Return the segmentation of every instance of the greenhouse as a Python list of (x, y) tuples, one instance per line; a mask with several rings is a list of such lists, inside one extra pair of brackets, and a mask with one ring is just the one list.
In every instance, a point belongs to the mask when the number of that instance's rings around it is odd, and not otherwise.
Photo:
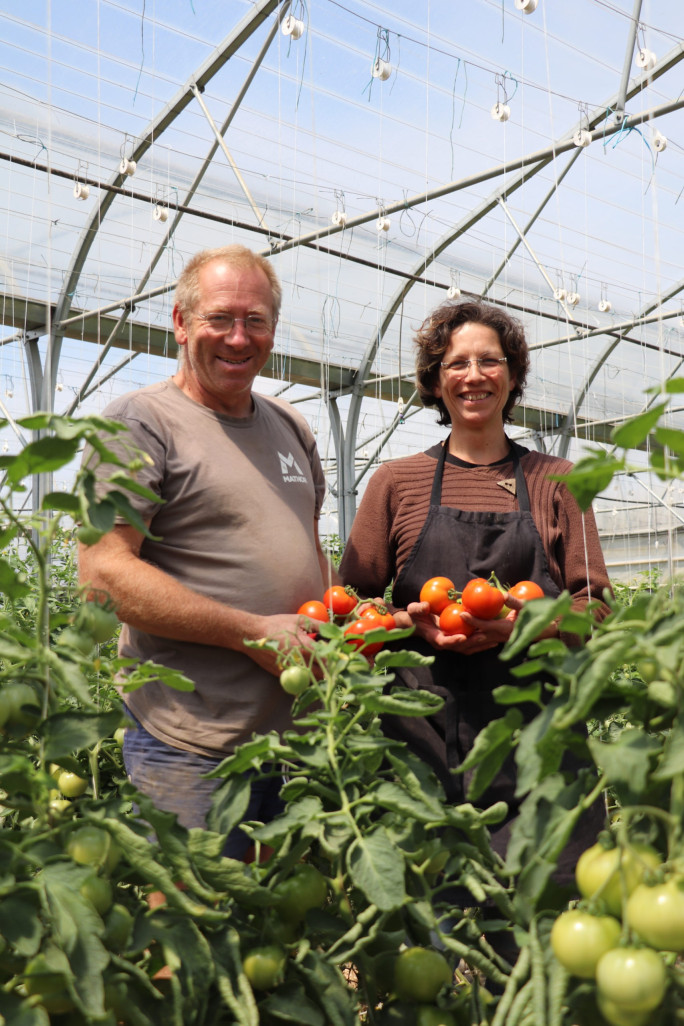
[[(680, 373), (684, 330), (681, 265), (680, 68), (684, 14), (674, 0), (614, 4), (595, 0), (568, 5), (518, 0), (473, 0), (457, 8), (448, 3), (264, 2), (76, 3), (65, 6), (32, 0), (3, 5), (3, 221), (0, 405), (8, 423), (2, 448), (15, 452), (24, 437), (15, 420), (32, 410), (80, 413), (101, 409), (112, 396), (172, 374), (176, 356), (170, 318), (174, 283), (186, 259), (200, 248), (237, 241), (270, 256), (284, 285), (284, 302), (273, 357), (259, 389), (297, 403), (315, 432), (328, 479), (324, 533), (346, 537), (367, 478), (379, 462), (426, 448), (443, 433), (416, 397), (412, 333), (431, 310), (447, 297), (478, 296), (509, 308), (525, 325), (533, 360), (524, 403), (516, 412), (514, 436), (529, 447), (577, 459), (589, 446), (611, 448), (611, 430), (656, 402), (658, 386)], [(641, 450), (594, 505), (610, 572), (625, 581), (656, 567), (670, 575), (681, 563), (682, 486), (652, 478)], [(673, 401), (667, 417), (677, 427), (680, 407)]]
[(0, 1026), (684, 1026), (684, 158), (684, 6), (680, 0), (6, 0), (2, 2), (0, 324)]

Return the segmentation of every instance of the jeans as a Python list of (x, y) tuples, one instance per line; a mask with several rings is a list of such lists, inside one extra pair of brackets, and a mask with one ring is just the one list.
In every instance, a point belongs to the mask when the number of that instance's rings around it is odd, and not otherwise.
[[(187, 829), (205, 826), (214, 790), (222, 783), (223, 779), (204, 779), (202, 775), (212, 770), (222, 762), (224, 758), (213, 758), (173, 747), (155, 738), (127, 710), (127, 714), (137, 726), (125, 730), (123, 749), (124, 764), (129, 779), (137, 789), (151, 799), (158, 809), (176, 814), (179, 823)], [(248, 771), (243, 775), (251, 781), (251, 795), (244, 819), (268, 822), (284, 809), (284, 804), (278, 795), (283, 779), (258, 775), (255, 771)], [(237, 826), (228, 835), (222, 855), (236, 859), (243, 859), (251, 843), (249, 837)]]

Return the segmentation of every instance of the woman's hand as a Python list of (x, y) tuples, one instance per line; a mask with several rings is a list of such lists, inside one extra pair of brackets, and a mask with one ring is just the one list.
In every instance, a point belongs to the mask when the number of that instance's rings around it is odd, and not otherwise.
[(439, 618), (430, 612), (429, 604), (425, 602), (409, 603), (406, 612), (407, 621), (400, 626), (415, 625), (416, 633), (438, 650), (458, 652), (464, 654), (475, 654), (503, 645), (510, 637), (518, 611), (524, 603), (511, 599), (511, 604), (518, 607), (509, 611), (504, 619), (484, 620), (476, 617), (464, 610), (461, 615), (465, 621), (474, 627), (474, 632), (468, 636), (460, 634), (446, 635), (439, 627)]

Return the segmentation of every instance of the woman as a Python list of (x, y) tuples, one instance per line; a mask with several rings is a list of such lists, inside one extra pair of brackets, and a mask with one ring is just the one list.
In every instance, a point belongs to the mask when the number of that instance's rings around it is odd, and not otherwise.
[[(470, 579), (495, 574), (504, 585), (532, 579), (552, 598), (567, 588), (575, 609), (582, 609), (610, 586), (592, 513), (582, 514), (566, 486), (548, 478), (569, 471), (570, 462), (525, 448), (508, 439), (504, 428), (523, 392), (530, 359), (522, 325), (501, 309), (476, 301), (443, 304), (425, 321), (417, 335), (417, 383), (424, 405), (438, 407), (440, 423), (452, 426), (448, 438), (428, 451), (384, 464), (371, 478), (352, 527), (341, 565), (342, 579), (365, 595), (382, 595), (392, 581), (398, 626), (415, 624), (417, 637), (412, 647), (436, 657), (432, 667), (398, 671), (397, 680), (410, 687), (425, 687), (445, 697), (444, 709), (431, 719), (395, 718), (387, 722), (387, 733), (404, 740), (429, 763), (441, 779), (449, 802), (465, 801), (469, 774), (454, 774), (482, 728), (505, 713), (492, 697), (494, 687), (515, 681), (497, 655), (512, 631), (516, 613), (490, 622), (463, 614), (475, 629), (472, 635), (445, 636), (419, 596), (422, 585), (432, 576), (447, 576), (460, 591)], [(491, 838), (495, 849), (504, 854), (511, 820), (517, 811), (513, 757), (509, 758), (479, 803), (485, 808), (499, 799), (509, 803), (509, 817)], [(543, 636), (558, 636), (558, 626), (552, 623)], [(604, 604), (596, 612), (600, 619), (608, 610)]]

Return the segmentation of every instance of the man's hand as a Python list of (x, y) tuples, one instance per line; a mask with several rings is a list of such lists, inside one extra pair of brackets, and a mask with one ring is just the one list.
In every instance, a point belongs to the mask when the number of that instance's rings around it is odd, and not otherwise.
[(278, 644), (278, 650), (267, 647), (244, 646), (244, 653), (265, 670), (276, 676), (280, 674), (283, 661), (282, 656), (294, 648), (305, 651), (313, 649), (313, 642), (310, 634), (312, 622), (305, 617), (294, 614), (276, 614), (267, 616), (251, 618), (245, 638), (250, 641), (265, 639)]

